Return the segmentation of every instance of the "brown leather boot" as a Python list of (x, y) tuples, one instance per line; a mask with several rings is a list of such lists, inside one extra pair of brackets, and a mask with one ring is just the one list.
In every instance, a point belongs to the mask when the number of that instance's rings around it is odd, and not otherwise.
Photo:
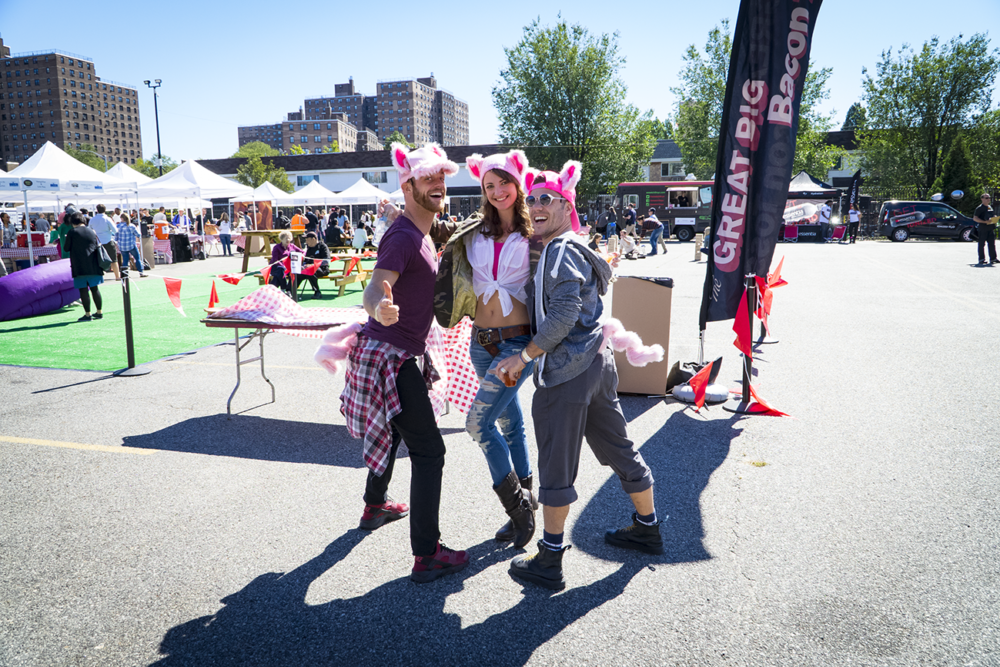
[(510, 519), (512, 537), (515, 548), (521, 548), (531, 541), (535, 531), (534, 511), (528, 496), (524, 494), (519, 480), (513, 470), (504, 479), (500, 485), (493, 487)]
[[(529, 475), (528, 477), (518, 479), (523, 493), (530, 501), (532, 512), (537, 511), (539, 504), (536, 497), (532, 492), (533, 482), (533, 476)], [(508, 542), (514, 540), (514, 530), (512, 522), (509, 520), (495, 533), (495, 539), (500, 542)]]

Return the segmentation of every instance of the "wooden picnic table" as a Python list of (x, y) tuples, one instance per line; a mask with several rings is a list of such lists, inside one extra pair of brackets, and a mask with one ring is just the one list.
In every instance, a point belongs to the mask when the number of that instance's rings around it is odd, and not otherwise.
[[(241, 231), (246, 240), (243, 252), (242, 272), (246, 273), (248, 269), (249, 259), (253, 256), (265, 256), (270, 258), (272, 243), (277, 242), (278, 235), (282, 230), (250, 230), (246, 231)], [(257, 252), (251, 252), (254, 237), (263, 239), (263, 247), (261, 251)]]

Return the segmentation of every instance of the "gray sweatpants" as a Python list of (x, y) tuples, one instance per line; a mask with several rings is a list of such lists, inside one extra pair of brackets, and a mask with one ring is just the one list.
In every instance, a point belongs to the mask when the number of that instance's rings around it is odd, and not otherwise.
[(539, 503), (556, 508), (568, 505), (579, 498), (573, 485), (578, 474), (582, 443), (584, 437), (600, 463), (613, 469), (620, 479), (623, 490), (630, 494), (648, 490), (653, 484), (652, 473), (633, 443), (627, 436), (627, 422), (621, 410), (617, 396), (618, 377), (613, 354), (609, 348), (604, 348), (584, 373), (569, 381), (553, 387), (536, 387), (532, 405), (532, 413), (538, 450)]

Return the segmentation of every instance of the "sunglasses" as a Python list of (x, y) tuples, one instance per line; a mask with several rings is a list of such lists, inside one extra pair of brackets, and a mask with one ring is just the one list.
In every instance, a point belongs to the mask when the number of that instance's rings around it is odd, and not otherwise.
[(537, 203), (544, 207), (549, 206), (554, 201), (567, 201), (567, 198), (558, 197), (554, 197), (548, 194), (544, 194), (537, 198), (530, 194), (527, 198), (526, 196), (525, 202), (529, 208)]

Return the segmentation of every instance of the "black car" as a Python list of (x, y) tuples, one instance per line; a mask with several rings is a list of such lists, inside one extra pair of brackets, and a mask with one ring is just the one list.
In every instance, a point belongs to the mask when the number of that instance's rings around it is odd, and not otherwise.
[(888, 238), (895, 242), (904, 242), (912, 236), (938, 238), (948, 238), (964, 241), (973, 241), (976, 237), (976, 223), (948, 205), (936, 202), (916, 201), (888, 201), (883, 204), (879, 213), (879, 234)]

